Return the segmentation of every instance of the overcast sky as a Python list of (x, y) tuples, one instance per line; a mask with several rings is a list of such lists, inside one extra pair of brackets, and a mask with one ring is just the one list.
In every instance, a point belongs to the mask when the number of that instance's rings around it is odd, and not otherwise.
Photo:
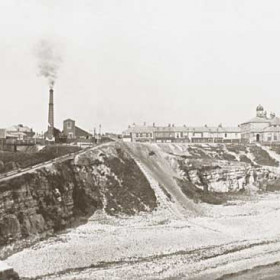
[(34, 47), (42, 40), (49, 40), (53, 42), (63, 59), (55, 86), (55, 126), (61, 128), (63, 119), (73, 118), (81, 128), (93, 130), (100, 122), (105, 131), (122, 131), (131, 123), (155, 123), (161, 125), (172, 123), (179, 125), (219, 125), (236, 125), (254, 116), (256, 107), (260, 102), (268, 110), (280, 115), (280, 1), (256, 0), (113, 0), (0, 0), (0, 94), (1, 98), (0, 121), (0, 128), (20, 123), (33, 127), (37, 131), (46, 130), (47, 124), (48, 96), (48, 82), (38, 75), (38, 62), (34, 54)]

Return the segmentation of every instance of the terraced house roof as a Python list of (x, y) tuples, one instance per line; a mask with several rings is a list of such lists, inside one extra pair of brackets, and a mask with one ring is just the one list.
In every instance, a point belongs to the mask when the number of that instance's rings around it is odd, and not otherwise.
[(221, 126), (213, 127), (203, 126), (197, 127), (177, 126), (136, 126), (138, 125), (130, 127), (123, 133), (133, 133), (158, 132), (196, 132), (200, 133), (204, 132), (215, 133), (219, 132), (224, 133), (240, 133), (241, 131), (240, 127), (225, 127)]

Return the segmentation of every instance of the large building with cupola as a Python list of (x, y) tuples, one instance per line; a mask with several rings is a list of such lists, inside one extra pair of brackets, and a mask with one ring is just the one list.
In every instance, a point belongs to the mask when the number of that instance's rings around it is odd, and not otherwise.
[(245, 122), (240, 125), (241, 131), (241, 136), (242, 140), (251, 143), (261, 142), (262, 143), (276, 143), (280, 142), (280, 118), (273, 113), (267, 114), (267, 113), (262, 105), (259, 105), (256, 109), (256, 116), (253, 118)]

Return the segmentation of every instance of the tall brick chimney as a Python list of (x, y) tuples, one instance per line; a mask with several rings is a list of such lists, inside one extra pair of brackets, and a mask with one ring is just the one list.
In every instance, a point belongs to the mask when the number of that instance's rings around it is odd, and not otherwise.
[(53, 90), (54, 89), (50, 88), (49, 93), (49, 104), (48, 121), (48, 137), (49, 139), (53, 139), (54, 135), (54, 112), (53, 95)]

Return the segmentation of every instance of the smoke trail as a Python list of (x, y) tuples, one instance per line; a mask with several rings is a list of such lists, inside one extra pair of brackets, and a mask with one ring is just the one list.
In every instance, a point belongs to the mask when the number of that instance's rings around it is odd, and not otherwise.
[(49, 41), (45, 40), (41, 40), (43, 41), (40, 41), (36, 48), (35, 52), (36, 56), (38, 59), (39, 75), (44, 77), (47, 78), (50, 87), (53, 88), (54, 85), (57, 78), (57, 73), (61, 63), (62, 63), (62, 59), (57, 49), (53, 43)]

